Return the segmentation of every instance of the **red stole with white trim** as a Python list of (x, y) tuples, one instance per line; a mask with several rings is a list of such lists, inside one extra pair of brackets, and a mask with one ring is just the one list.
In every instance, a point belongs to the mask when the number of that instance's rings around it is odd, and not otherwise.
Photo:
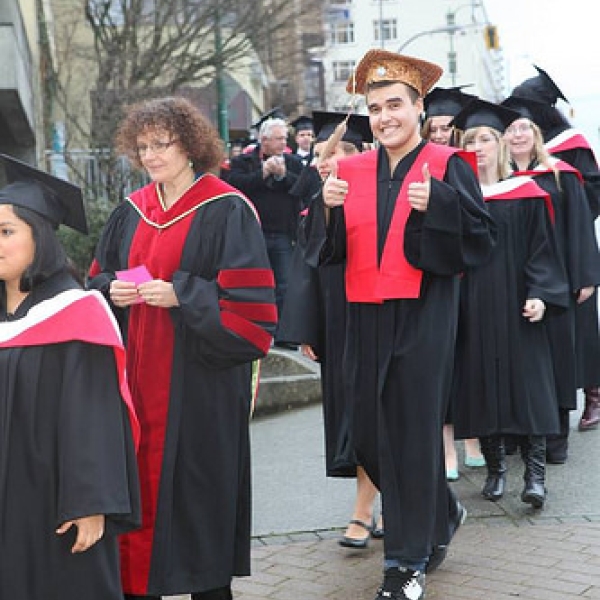
[(470, 153), (465, 153), (456, 148), (426, 143), (409, 170), (398, 195), (380, 263), (378, 259), (377, 202), (377, 150), (371, 151), (341, 160), (338, 167), (338, 177), (349, 182), (348, 193), (344, 205), (347, 239), (346, 294), (349, 302), (381, 303), (387, 299), (418, 298), (421, 291), (422, 271), (409, 264), (404, 253), (404, 229), (411, 210), (407, 199), (408, 185), (423, 180), (422, 169), (426, 162), (433, 178), (443, 179), (450, 156), (459, 152), (471, 165), (475, 165)]
[(489, 186), (482, 186), (483, 197), (486, 202), (493, 201), (503, 201), (542, 198), (545, 202), (551, 221), (554, 222), (554, 210), (549, 194), (538, 185), (534, 180), (529, 177), (518, 175)]
[(547, 141), (544, 145), (548, 152), (552, 154), (578, 149), (583, 149), (588, 150), (594, 154), (593, 150), (584, 135), (578, 129), (570, 128), (565, 130), (553, 138)]
[[(579, 170), (563, 160), (550, 156), (550, 162), (551, 166), (561, 172), (567, 172), (575, 174), (583, 184), (583, 178)], [(549, 168), (539, 163), (537, 166), (532, 169), (513, 172), (515, 176), (525, 176), (534, 177), (541, 174), (548, 173), (553, 173), (552, 168)]]
[(55, 344), (76, 341), (111, 347), (115, 357), (115, 366), (122, 398), (128, 410), (135, 447), (138, 448), (140, 439), (140, 428), (127, 383), (125, 369), (125, 353), (118, 326), (110, 309), (99, 292), (86, 292), (76, 289), (63, 292), (32, 307), (22, 319), (0, 323), (0, 348), (11, 348)]

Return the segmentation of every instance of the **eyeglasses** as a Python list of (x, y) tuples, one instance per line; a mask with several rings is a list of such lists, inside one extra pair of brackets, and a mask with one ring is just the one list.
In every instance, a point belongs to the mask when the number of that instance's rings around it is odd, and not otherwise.
[(147, 154), (148, 151), (150, 151), (154, 154), (161, 154), (165, 153), (167, 149), (178, 141), (177, 139), (173, 139), (167, 142), (163, 142), (159, 141), (153, 142), (147, 145), (143, 144), (137, 146), (136, 150), (137, 154), (141, 157)]
[(529, 123), (522, 123), (522, 124), (510, 126), (505, 131), (506, 134), (513, 135), (519, 133), (526, 133), (531, 130), (531, 124)]

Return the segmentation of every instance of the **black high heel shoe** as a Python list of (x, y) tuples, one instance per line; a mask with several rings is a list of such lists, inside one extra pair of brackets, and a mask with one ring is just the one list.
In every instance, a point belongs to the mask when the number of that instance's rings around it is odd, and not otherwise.
[(363, 549), (367, 548), (369, 540), (373, 532), (375, 523), (371, 525), (357, 519), (352, 519), (348, 523), (359, 526), (367, 531), (366, 537), (362, 538), (355, 538), (344, 536), (338, 541), (339, 545), (343, 547), (355, 549)]

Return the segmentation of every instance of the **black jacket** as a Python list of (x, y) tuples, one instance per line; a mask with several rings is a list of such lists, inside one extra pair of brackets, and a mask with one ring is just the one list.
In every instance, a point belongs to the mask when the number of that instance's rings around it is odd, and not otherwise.
[(263, 231), (269, 233), (285, 233), (295, 237), (300, 209), (300, 198), (289, 192), (297, 181), (303, 169), (302, 160), (296, 155), (287, 153), (283, 155), (286, 166), (286, 175), (282, 180), (277, 180), (271, 175), (265, 179), (262, 173), (262, 164), (260, 147), (258, 144), (252, 152), (240, 155), (232, 159), (230, 168), (225, 177), (228, 182), (246, 195), (255, 205), (259, 214)]

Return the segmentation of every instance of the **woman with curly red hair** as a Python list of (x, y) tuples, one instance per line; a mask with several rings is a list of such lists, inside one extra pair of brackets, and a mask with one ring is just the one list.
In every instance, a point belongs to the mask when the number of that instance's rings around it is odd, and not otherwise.
[(152, 182), (127, 197), (113, 212), (101, 236), (90, 275), (90, 285), (106, 293), (117, 313), (126, 338), (128, 376), (142, 429), (139, 464), (142, 492), (142, 530), (123, 537), (121, 547), (123, 585), (126, 598), (158, 598), (162, 595), (191, 594), (194, 600), (230, 600), (232, 577), (250, 574), (250, 455), (248, 426), (255, 361), (267, 353), (276, 321), (273, 277), (255, 209), (241, 193), (212, 174), (222, 161), (222, 145), (216, 132), (196, 107), (183, 98), (160, 98), (130, 106), (117, 134), (118, 149), (146, 171)]

